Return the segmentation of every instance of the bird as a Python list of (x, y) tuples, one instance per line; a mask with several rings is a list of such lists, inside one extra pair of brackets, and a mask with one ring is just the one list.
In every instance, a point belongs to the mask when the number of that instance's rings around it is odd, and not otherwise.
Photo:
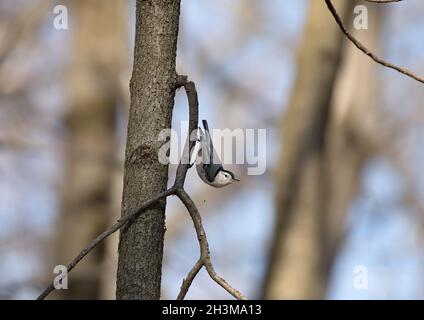
[(235, 181), (239, 181), (231, 171), (225, 170), (213, 146), (208, 124), (206, 120), (202, 120), (203, 125), (205, 132), (199, 127), (198, 130), (198, 139), (195, 146), (193, 148), (191, 158), (195, 161), (190, 161), (191, 167), (196, 161), (196, 170), (202, 181), (211, 186), (216, 188), (220, 188), (228, 185)]

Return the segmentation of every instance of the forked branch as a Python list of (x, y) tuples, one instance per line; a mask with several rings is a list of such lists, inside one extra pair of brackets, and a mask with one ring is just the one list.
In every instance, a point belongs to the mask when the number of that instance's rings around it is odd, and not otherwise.
[[(100, 243), (109, 236), (123, 227), (131, 225), (143, 212), (147, 208), (162, 199), (172, 195), (177, 195), (179, 199), (183, 202), (189, 213), (193, 221), (199, 242), (201, 256), (187, 276), (183, 283), (178, 299), (183, 299), (197, 274), (204, 265), (212, 279), (237, 299), (245, 299), (243, 295), (238, 291), (230, 286), (225, 280), (216, 273), (212, 264), (206, 234), (203, 227), (200, 214), (196, 206), (184, 189), (184, 185), (189, 165), (189, 159), (190, 151), (195, 143), (195, 139), (191, 139), (191, 133), (196, 131), (198, 127), (198, 100), (197, 93), (194, 82), (187, 80), (187, 76), (178, 76), (176, 80), (175, 89), (184, 87), (186, 92), (189, 108), (189, 132), (181, 160), (178, 166), (174, 185), (169, 189), (144, 202), (135, 212), (125, 215), (112, 226), (97, 237), (84, 248), (67, 266), (68, 273), (90, 252)], [(43, 300), (55, 289), (53, 281), (37, 298), (37, 300)]]

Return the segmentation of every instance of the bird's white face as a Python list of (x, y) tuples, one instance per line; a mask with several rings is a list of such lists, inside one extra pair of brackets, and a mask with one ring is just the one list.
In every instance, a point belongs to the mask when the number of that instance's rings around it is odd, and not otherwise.
[(234, 181), (235, 181), (229, 173), (224, 171), (219, 171), (215, 178), (215, 180), (210, 184), (213, 185), (215, 187), (223, 187), (230, 184)]

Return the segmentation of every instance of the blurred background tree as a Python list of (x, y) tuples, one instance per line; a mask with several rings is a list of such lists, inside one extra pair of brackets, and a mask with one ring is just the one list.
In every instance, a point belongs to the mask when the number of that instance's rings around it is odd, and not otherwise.
[[(345, 237), (346, 215), (350, 204), (355, 198), (360, 188), (360, 174), (366, 161), (377, 148), (375, 109), (375, 95), (377, 91), (375, 72), (376, 66), (358, 51), (348, 49), (350, 45), (334, 23), (321, 17), (326, 15), (326, 5), (321, 2), (312, 2), (308, 14), (308, 21), (298, 59), (299, 68), (287, 114), (283, 118), (283, 130), (281, 139), (286, 143), (280, 160), (277, 193), (277, 215), (275, 235), (270, 257), (264, 291), (265, 298), (314, 299), (325, 298), (334, 261)], [(373, 26), (362, 38), (370, 47), (377, 49), (381, 22), (381, 8), (371, 7), (367, 15)], [(344, 21), (350, 21), (355, 2), (335, 2)], [(356, 86), (365, 77), (370, 83), (366, 86)], [(327, 34), (324, 41), (320, 34)]]
[[(119, 114), (126, 114), (127, 89), (123, 90), (122, 80), (128, 77), (129, 62), (128, 19), (128, 4), (124, 1), (69, 1), (68, 9), (72, 18), (71, 22), (72, 36), (70, 50), (70, 61), (65, 72), (66, 94), (69, 105), (64, 124), (67, 132), (66, 142), (67, 150), (61, 198), (62, 209), (56, 236), (56, 252), (55, 261), (68, 261), (117, 218), (117, 206), (115, 202), (121, 193), (114, 195), (117, 191), (112, 184), (116, 182), (115, 175), (121, 173), (118, 151), (117, 118)], [(106, 248), (103, 243), (93, 255), (89, 255), (83, 265), (76, 270), (72, 277), (72, 284), (68, 291), (56, 291), (66, 298), (93, 299), (102, 297), (102, 271), (105, 258), (110, 259), (106, 252)]]
[[(343, 57), (344, 36), (340, 32), (337, 25), (329, 19), (323, 19), (327, 10), (325, 3), (318, 1), (312, 1), (309, 9), (303, 41), (299, 48), (298, 70), (287, 112), (283, 118), (282, 140), (284, 141), (284, 148), (278, 165), (277, 206), (276, 228), (264, 293), (266, 298), (320, 298), (324, 297), (331, 260), (331, 247), (339, 237), (332, 239), (325, 239), (332, 234), (339, 234), (341, 226), (338, 222), (340, 213), (330, 216), (328, 206), (334, 193), (327, 189), (331, 186), (326, 185), (331, 176), (339, 178), (346, 184), (353, 180), (347, 180), (343, 173), (329, 167), (327, 172), (326, 163), (330, 160), (326, 155), (326, 149), (330, 147), (326, 135), (331, 117), (331, 101), (337, 77)], [(350, 16), (354, 6), (354, 2), (339, 1), (338, 5), (342, 16), (346, 18)], [(337, 230), (328, 230), (332, 225)], [(354, 152), (352, 156), (357, 157), (358, 152)], [(336, 193), (339, 199), (343, 195)], [(341, 208), (344, 214), (346, 208)]]

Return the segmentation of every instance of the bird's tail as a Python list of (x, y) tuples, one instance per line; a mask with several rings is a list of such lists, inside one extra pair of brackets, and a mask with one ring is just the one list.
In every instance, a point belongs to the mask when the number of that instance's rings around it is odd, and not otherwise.
[(206, 132), (208, 132), (210, 135), (209, 130), (208, 124), (206, 120), (202, 120), (202, 122)]

